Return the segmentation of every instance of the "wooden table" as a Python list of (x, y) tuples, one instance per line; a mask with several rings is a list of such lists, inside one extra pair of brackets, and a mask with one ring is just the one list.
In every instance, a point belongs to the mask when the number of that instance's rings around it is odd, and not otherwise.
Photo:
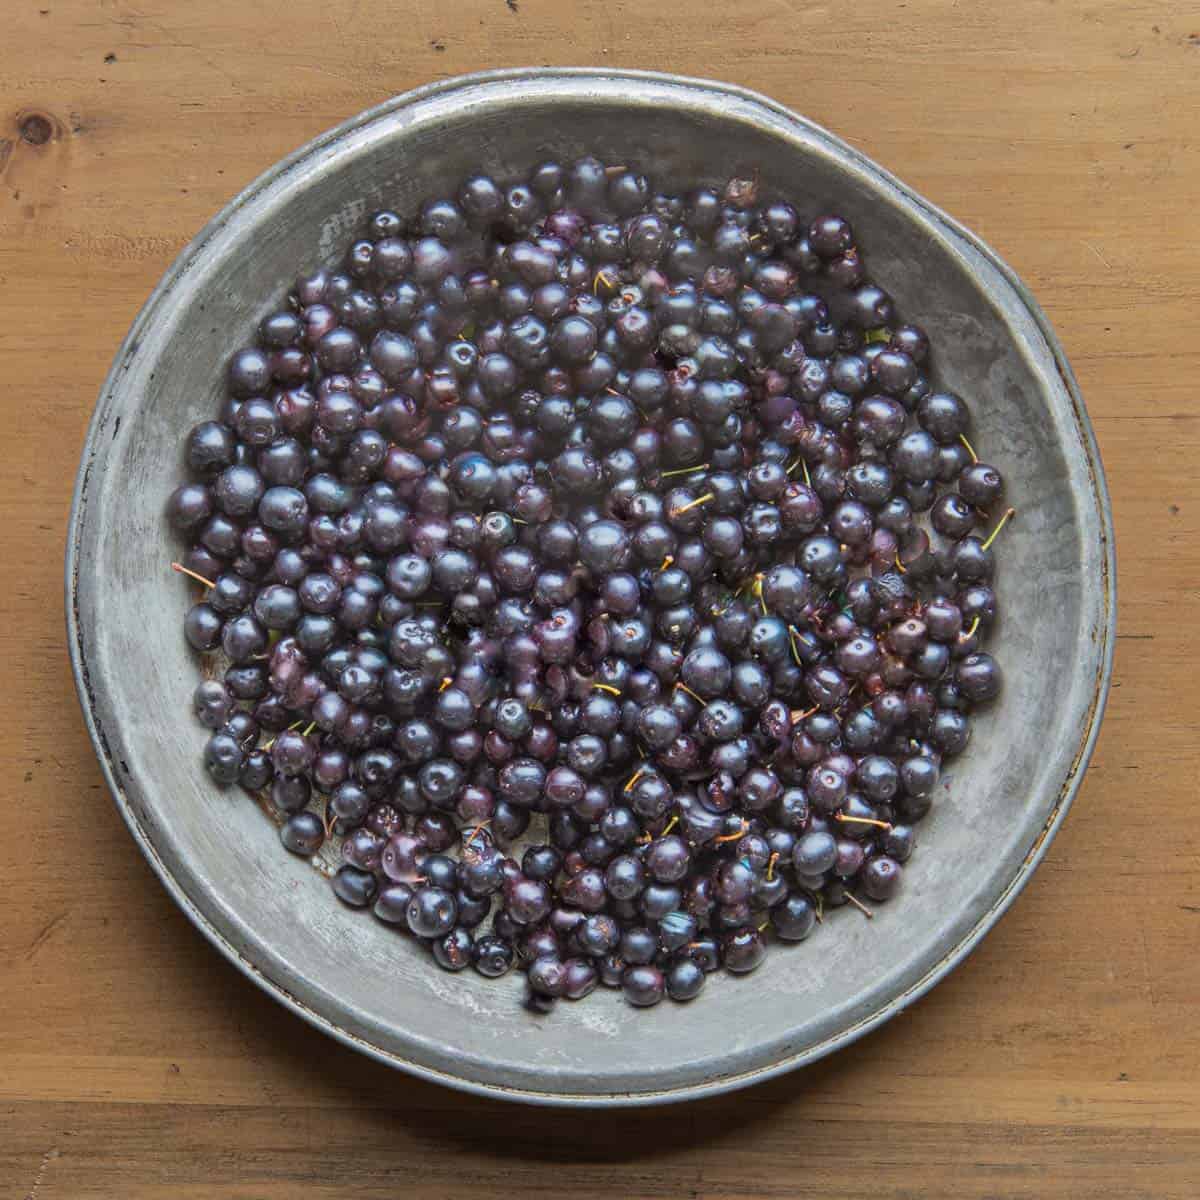
[[(1200, 877), (1195, 688), (1200, 588), (1200, 353), (1197, 349), (1200, 5), (1139, 0), (932, 0), (856, 5), (747, 0), (717, 8), (668, 0), (457, 0), (450, 2), (7, 0), (0, 56), (0, 346), (5, 464), (0, 473), (0, 784), (11, 811), (0, 852), (0, 1195), (34, 1200), (419, 1196), (676, 1197), (1193, 1198), (1200, 1194)], [(485, 1103), (395, 1074), (324, 1039), (250, 986), (201, 940), (157, 884), (112, 808), (80, 719), (64, 650), (60, 565), (72, 477), (94, 397), (122, 334), (163, 269), (214, 211), (279, 156), (350, 114), (422, 82), (488, 66), (581, 63), (655, 68), (724, 78), (762, 90), (842, 134), (987, 238), (1031, 284), (1063, 338), (1097, 427), (1115, 503), (1123, 602), (1116, 675), (1104, 735), (1073, 814), (1031, 886), (978, 952), (932, 995), (860, 1044), (811, 1070), (721, 1100), (651, 1112), (585, 1116)]]

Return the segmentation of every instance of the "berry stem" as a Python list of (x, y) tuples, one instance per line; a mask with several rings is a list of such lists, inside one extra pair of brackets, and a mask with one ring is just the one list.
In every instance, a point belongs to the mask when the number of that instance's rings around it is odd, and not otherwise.
[(978, 463), (979, 459), (970, 442), (964, 434), (960, 434), (959, 439), (967, 450), (971, 458), (973, 463)]
[(618, 697), (622, 694), (619, 689), (611, 685), (600, 683), (592, 683), (593, 690), (601, 690)]
[(463, 846), (473, 851), (472, 844), (475, 838), (482, 830), (486, 826), (490, 824), (490, 820), (485, 820), (478, 823), (463, 840)]
[(890, 830), (894, 827), (889, 823), (878, 819), (859, 817), (841, 813), (837, 813), (834, 819), (840, 822), (868, 825), (886, 830)]
[(797, 640), (799, 637), (799, 632), (794, 625), (788, 625), (789, 644), (794, 660), (799, 668), (803, 669), (804, 665), (797, 650)]
[(185, 575), (195, 580), (210, 589), (215, 587), (215, 583), (203, 576), (178, 562), (171, 562), (171, 568), (175, 571)]
[(634, 787), (637, 783), (646, 773), (646, 768), (643, 764), (627, 782), (624, 786), (623, 791), (627, 793), (631, 792)]
[(695, 466), (675, 469), (661, 473), (660, 478), (669, 478), (708, 470), (710, 467), (710, 463), (703, 463)]
[(739, 840), (745, 835), (749, 828), (749, 824), (743, 819), (741, 823), (741, 828), (736, 832), (719, 836), (713, 839), (713, 844), (722, 844)]
[(1015, 508), (1010, 507), (1005, 512), (996, 526), (983, 544), (982, 549), (987, 550), (1008, 521), (1016, 512)]
[(773, 881), (775, 864), (778, 860), (779, 856), (778, 852), (772, 852), (769, 858), (765, 877), (768, 882)]
[(675, 688), (682, 690), (702, 705), (706, 702), (696, 692), (682, 682), (676, 681)]
[(692, 509), (707, 503), (715, 499), (715, 493), (709, 492), (671, 511), (671, 516), (678, 516)]
[(845, 899), (861, 912), (869, 919), (873, 919), (875, 914), (872, 910), (861, 902), (850, 892), (844, 892)]

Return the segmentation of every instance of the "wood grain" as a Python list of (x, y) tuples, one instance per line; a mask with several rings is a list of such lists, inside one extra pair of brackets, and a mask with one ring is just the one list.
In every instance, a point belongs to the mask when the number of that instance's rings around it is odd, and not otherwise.
[[(313, 0), (181, 4), (165, 0), (10, 0), (0, 41), (0, 320), (5, 458), (0, 474), (0, 785), (12, 808), (0, 849), (0, 1195), (36, 1200), (325, 1197), (596, 1196), (780, 1197), (1193, 1199), (1200, 1189), (1200, 836), (1196, 819), (1197, 742), (1193, 698), (1200, 602), (1200, 403), (1196, 392), (1200, 153), (1200, 7), (1192, 0), (1009, 0), (1001, 5), (925, 0), (883, 6), (750, 0), (718, 9), (674, 0), (456, 0), (455, 4)], [(1075, 811), (1028, 891), (975, 955), (933, 994), (879, 1032), (817, 1068), (720, 1101), (647, 1113), (591, 1116), (518, 1109), (467, 1098), (394, 1074), (325, 1040), (251, 988), (200, 940), (153, 879), (111, 807), (79, 718), (62, 643), (61, 559), (71, 480), (93, 399), (123, 332), (170, 259), (223, 202), (285, 152), (344, 117), (412, 86), (466, 70), (527, 64), (613, 64), (717, 76), (762, 90), (834, 129), (986, 237), (1032, 285), (1063, 338), (1095, 421), (1114, 498), (1122, 595), (1116, 681), (1100, 746)]]

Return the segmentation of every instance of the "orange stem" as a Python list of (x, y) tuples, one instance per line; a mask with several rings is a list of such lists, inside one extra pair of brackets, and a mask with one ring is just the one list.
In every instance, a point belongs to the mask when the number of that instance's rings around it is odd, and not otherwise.
[(891, 830), (893, 827), (890, 823), (876, 819), (856, 817), (851, 815), (839, 813), (834, 816), (838, 822), (861, 824), (872, 826), (887, 830)]
[(680, 515), (694, 508), (710, 502), (715, 499), (715, 493), (710, 492), (679, 507), (672, 510), (671, 515), (676, 516)]
[(171, 562), (171, 568), (177, 572), (186, 575), (202, 584), (210, 589), (215, 587), (215, 583), (207, 578), (177, 562)]
[(740, 840), (746, 833), (749, 827), (748, 823), (743, 820), (741, 829), (737, 832), (719, 836), (713, 839), (713, 844), (721, 844), (732, 841)]

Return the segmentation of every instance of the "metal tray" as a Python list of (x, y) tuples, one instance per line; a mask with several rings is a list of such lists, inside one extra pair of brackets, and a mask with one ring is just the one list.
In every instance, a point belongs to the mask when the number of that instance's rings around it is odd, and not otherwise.
[[(810, 1062), (848, 1043), (910, 1005), (964, 959), (1025, 885), (1070, 805), (1098, 731), (1110, 674), (1116, 610), (1110, 507), (1094, 438), (1069, 367), (1046, 320), (1016, 276), (980, 241), (845, 143), (767, 99), (727, 85), (644, 72), (530, 69), (461, 77), (407, 94), (350, 120), (273, 167), (228, 205), (187, 247), (151, 296), (121, 347), (95, 410), (76, 485), (66, 562), (69, 650), (89, 731), (121, 814), (165, 887), (210, 941), (254, 982), (318, 1028), (383, 1062), (474, 1092), (551, 1105), (616, 1105), (673, 1101), (734, 1089)], [(226, 356), (278, 300), (298, 271), (334, 257), (373, 207), (409, 208), (479, 167), (506, 177), (546, 157), (588, 153), (633, 164), (668, 182), (715, 181), (758, 169), (765, 191), (788, 197), (804, 212), (835, 205), (858, 230), (871, 272), (934, 340), (937, 383), (969, 397), (977, 449), (1005, 472), (1019, 517), (1005, 530), (1000, 581), (1005, 616), (994, 637), (1008, 678), (1003, 703), (977, 721), (972, 748), (952, 765), (898, 896), (870, 922), (842, 909), (803, 945), (778, 948), (752, 977), (715, 976), (699, 1002), (637, 1011), (607, 991), (537, 1018), (519, 1006), (521, 980), (443, 974), (412, 943), (337, 903), (319, 874), (280, 849), (274, 827), (242, 793), (212, 787), (200, 764), (202, 734), (188, 712), (197, 667), (180, 634), (184, 587), (166, 567), (174, 549), (161, 512), (178, 473), (182, 431), (216, 411)]]

